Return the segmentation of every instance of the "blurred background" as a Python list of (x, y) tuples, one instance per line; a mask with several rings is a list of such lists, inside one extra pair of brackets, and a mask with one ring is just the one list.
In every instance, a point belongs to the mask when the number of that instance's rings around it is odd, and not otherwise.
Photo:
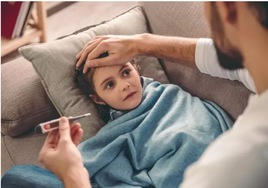
[[(82, 28), (87, 26), (101, 23), (103, 21), (111, 19), (116, 16), (125, 11), (138, 4), (138, 2), (75, 2), (53, 1), (49, 1), (47, 2), (43, 2), (42, 9), (44, 9), (45, 13), (43, 25), (38, 28), (43, 27), (46, 33), (46, 42), (52, 41), (62, 36), (70, 34)], [(41, 38), (34, 36), (28, 40), (24, 40), (25, 36), (27, 36), (27, 27), (25, 33), (21, 37), (17, 37), (12, 39), (1, 37), (1, 46), (3, 50), (3, 45), (8, 45), (9, 49), (4, 55), (2, 50), (1, 53), (1, 64), (2, 64), (15, 59), (21, 57), (16, 49), (18, 49), (17, 44), (28, 44), (34, 42), (39, 42)], [(5, 19), (5, 15), (3, 15), (3, 2), (1, 2), (1, 28), (5, 27), (3, 20)], [(31, 12), (38, 12), (37, 3), (33, 3)], [(32, 17), (37, 17), (40, 15), (37, 13)]]

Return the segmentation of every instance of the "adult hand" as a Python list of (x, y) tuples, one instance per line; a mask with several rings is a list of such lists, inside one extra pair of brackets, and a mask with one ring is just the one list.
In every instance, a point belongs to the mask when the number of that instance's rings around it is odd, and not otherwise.
[[(53, 131), (49, 133), (39, 155), (39, 161), (43, 163), (46, 168), (54, 173), (57, 177), (63, 181), (71, 175), (69, 174), (75, 172), (79, 172), (87, 173), (84, 167), (82, 159), (81, 154), (78, 149), (77, 146), (83, 134), (83, 130), (81, 129), (81, 125), (77, 122), (71, 129), (68, 119), (65, 117), (61, 117), (59, 124), (59, 129)], [(87, 177), (87, 178), (89, 182), (89, 177)]]
[[(78, 53), (76, 57), (78, 60), (76, 67), (80, 67), (86, 59), (86, 62), (83, 71), (85, 73), (87, 72), (88, 68), (93, 67), (106, 66), (116, 64), (123, 64), (132, 60), (136, 56), (138, 55), (138, 49), (137, 44), (140, 39), (141, 39), (140, 35), (124, 36), (108, 35), (110, 36), (100, 36), (96, 37), (85, 45), (83, 49)], [(108, 52), (109, 56), (103, 58), (95, 59), (98, 57), (104, 52)]]

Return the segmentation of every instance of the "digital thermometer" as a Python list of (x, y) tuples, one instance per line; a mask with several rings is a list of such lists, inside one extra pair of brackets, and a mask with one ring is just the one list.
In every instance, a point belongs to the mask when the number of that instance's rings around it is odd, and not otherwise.
[[(43, 134), (59, 128), (59, 124), (60, 118), (53, 120), (47, 122), (41, 123), (35, 127), (35, 133), (39, 134)], [(88, 116), (92, 114), (91, 113), (87, 113), (87, 114), (71, 117), (73, 116), (68, 117), (69, 123), (75, 122), (74, 121)]]

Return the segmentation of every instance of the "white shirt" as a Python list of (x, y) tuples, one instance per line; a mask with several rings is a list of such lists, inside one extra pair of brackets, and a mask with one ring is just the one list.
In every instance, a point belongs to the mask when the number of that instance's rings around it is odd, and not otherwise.
[[(184, 180), (180, 187), (181, 188), (268, 188), (268, 89), (259, 95), (251, 95), (249, 101), (248, 105), (242, 115), (239, 116), (232, 129), (224, 133), (215, 140), (206, 150), (198, 161), (187, 168), (184, 176)], [(198, 68), (201, 72), (216, 76), (233, 80), (239, 80), (248, 88), (252, 91), (256, 92), (253, 80), (247, 70), (234, 71), (229, 71), (222, 68), (220, 66), (217, 59), (216, 52), (211, 39), (199, 39), (196, 48), (196, 63)]]
[(199, 38), (196, 45), (195, 59), (196, 65), (200, 72), (216, 77), (224, 78), (232, 80), (237, 80), (243, 83), (247, 88), (255, 93), (256, 93), (255, 85), (253, 80), (249, 73), (247, 69), (242, 69), (231, 71), (222, 68), (219, 63), (217, 58), (217, 54), (212, 39), (207, 39)]

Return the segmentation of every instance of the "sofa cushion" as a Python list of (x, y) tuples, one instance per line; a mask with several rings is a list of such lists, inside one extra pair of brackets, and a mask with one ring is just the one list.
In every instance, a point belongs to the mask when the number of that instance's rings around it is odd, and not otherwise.
[[(83, 47), (86, 43), (98, 35), (116, 34), (121, 35), (130, 35), (147, 32), (147, 28), (146, 21), (143, 15), (141, 7), (137, 6), (116, 18), (108, 22), (102, 24), (80, 33), (66, 37), (65, 38), (43, 44), (37, 44), (25, 46), (19, 49), (20, 54), (32, 63), (49, 97), (56, 108), (60, 115), (68, 116), (72, 116), (84, 114), (90, 112), (92, 115), (86, 118), (79, 120), (83, 128), (85, 133), (82, 140), (86, 139), (96, 134), (96, 132), (105, 124), (99, 117), (94, 104), (89, 100), (86, 97), (78, 88), (74, 81), (76, 59), (75, 56)], [(167, 84), (169, 82), (157, 59), (155, 58), (141, 57), (141, 61), (147, 63), (141, 63), (142, 75), (150, 77)]]
[(35, 165), (43, 167), (42, 163), (38, 161), (38, 156), (41, 149), (43, 145), (47, 135), (43, 134), (42, 135), (36, 134), (32, 131), (28, 133), (18, 137), (2, 136), (1, 143), (1, 171), (2, 175), (10, 168), (14, 165), (27, 164)]
[(47, 121), (52, 118), (57, 118), (59, 115), (47, 95), (35, 71), (30, 62), (27, 61), (23, 58), (19, 58), (9, 62), (1, 65), (1, 83), (2, 87), (1, 92), (1, 131), (4, 135), (17, 136), (22, 134), (28, 131), (39, 123), (42, 122)]
[[(212, 77), (178, 63), (179, 62), (174, 63), (164, 60), (163, 62), (163, 66), (169, 79), (171, 82), (180, 86), (191, 94), (203, 99), (210, 100), (216, 103), (229, 113), (233, 119), (236, 119), (244, 110), (247, 104), (248, 98), (251, 92), (239, 82)], [(210, 30), (203, 13), (203, 2), (142, 2), (141, 4), (145, 11), (149, 27), (150, 25), (149, 31), (155, 34), (164, 35), (186, 37), (205, 38), (210, 36)]]

